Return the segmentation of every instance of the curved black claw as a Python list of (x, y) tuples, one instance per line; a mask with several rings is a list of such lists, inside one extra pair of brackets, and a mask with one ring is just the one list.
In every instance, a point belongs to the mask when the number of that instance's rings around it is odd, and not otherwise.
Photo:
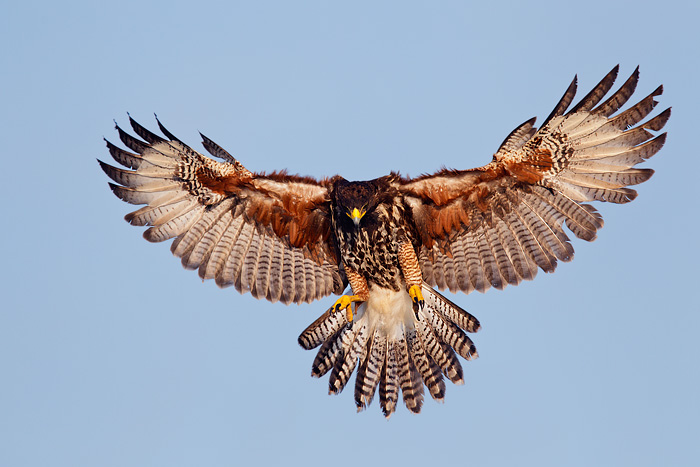
[(414, 302), (413, 310), (417, 321), (420, 321), (420, 317), (419, 313), (421, 308)]
[(409, 294), (412, 299), (412, 301), (416, 307), (420, 310), (425, 306), (425, 302), (421, 291), (421, 287), (417, 285), (414, 285), (409, 288)]

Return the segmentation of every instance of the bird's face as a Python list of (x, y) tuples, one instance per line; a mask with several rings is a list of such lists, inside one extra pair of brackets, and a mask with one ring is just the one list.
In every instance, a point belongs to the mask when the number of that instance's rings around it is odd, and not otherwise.
[(356, 230), (364, 227), (371, 217), (373, 209), (376, 205), (376, 188), (369, 182), (344, 182), (337, 185), (334, 191), (334, 211), (336, 222), (347, 228), (353, 228)]

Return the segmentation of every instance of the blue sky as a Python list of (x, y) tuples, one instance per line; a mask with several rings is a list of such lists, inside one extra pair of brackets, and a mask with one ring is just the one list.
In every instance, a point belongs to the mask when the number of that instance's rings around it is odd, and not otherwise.
[[(287, 465), (432, 464), (491, 466), (697, 465), (700, 410), (697, 336), (700, 322), (696, 285), (698, 210), (696, 202), (698, 34), (699, 7), (688, 2), (594, 1), (582, 2), (259, 2), (15, 2), (1, 7), (2, 76), (3, 206), (0, 337), (0, 466), (218, 466), (283, 463)], [(666, 147), (646, 165), (657, 170), (630, 205), (597, 205), (607, 223), (593, 244), (575, 240), (576, 258), (553, 273), (502, 291), (450, 297), (479, 318), (484, 328), (474, 338), (481, 358), (465, 364), (465, 386), (448, 385), (445, 404), (428, 401), (417, 417), (401, 407), (387, 423), (376, 404), (356, 415), (351, 391), (328, 397), (326, 381), (309, 377), (313, 354), (297, 346), (297, 335), (333, 302), (333, 298), (303, 306), (271, 304), (199, 281), (196, 274), (182, 269), (165, 244), (152, 245), (122, 219), (130, 208), (112, 195), (94, 158), (108, 159), (102, 136), (117, 141), (113, 119), (127, 126), (126, 113), (154, 128), (153, 112), (179, 137), (201, 151), (197, 131), (204, 132), (255, 171), (279, 169), (318, 177), (339, 173), (350, 179), (372, 179), (395, 169), (412, 176), (447, 167), (469, 168), (485, 164), (511, 129), (533, 115), (545, 118), (577, 72), (582, 96), (618, 62), (625, 77), (641, 64), (639, 99), (663, 82), (662, 108), (674, 106)]]

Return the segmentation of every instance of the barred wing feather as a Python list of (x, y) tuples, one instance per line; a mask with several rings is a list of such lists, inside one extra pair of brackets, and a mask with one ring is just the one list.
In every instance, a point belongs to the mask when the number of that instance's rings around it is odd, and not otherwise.
[(107, 147), (114, 160), (127, 169), (117, 168), (100, 161), (100, 166), (116, 184), (109, 184), (114, 194), (127, 203), (145, 206), (124, 216), (132, 225), (149, 227), (143, 234), (148, 241), (159, 242), (175, 238), (170, 249), (187, 269), (198, 269), (201, 279), (214, 279), (220, 287), (233, 286), (241, 292), (249, 292), (256, 297), (287, 303), (310, 302), (333, 293), (342, 293), (347, 281), (338, 266), (337, 248), (331, 235), (328, 188), (330, 180), (317, 181), (306, 177), (290, 176), (283, 173), (254, 174), (210, 139), (203, 136), (204, 146), (211, 154), (225, 160), (219, 162), (201, 155), (177, 139), (157, 121), (168, 140), (149, 131), (129, 117), (133, 130), (143, 141), (129, 134), (117, 126), (120, 139), (131, 153), (107, 141)]
[(570, 261), (575, 253), (563, 225), (577, 237), (591, 242), (603, 224), (601, 216), (587, 201), (605, 201), (620, 204), (633, 200), (638, 193), (629, 187), (647, 181), (654, 172), (650, 169), (634, 167), (657, 153), (665, 143), (666, 133), (655, 136), (652, 132), (661, 130), (670, 116), (670, 108), (643, 122), (657, 104), (655, 98), (664, 91), (661, 86), (630, 108), (615, 115), (634, 93), (639, 77), (638, 68), (623, 85), (604, 102), (600, 102), (613, 86), (618, 70), (617, 65), (598, 85), (566, 114), (576, 92), (576, 77), (540, 129), (534, 127), (535, 119), (530, 119), (515, 129), (504, 141), (489, 164), (480, 168), (465, 171), (447, 170), (413, 179), (402, 179), (396, 183), (411, 210), (420, 241), (418, 252), (424, 279), (429, 285), (453, 291), (484, 291), (490, 287), (500, 288), (534, 278), (539, 268), (548, 273), (554, 271), (558, 261)]

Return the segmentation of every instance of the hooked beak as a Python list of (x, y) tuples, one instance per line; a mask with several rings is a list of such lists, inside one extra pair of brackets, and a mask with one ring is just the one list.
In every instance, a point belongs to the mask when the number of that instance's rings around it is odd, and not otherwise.
[(353, 221), (356, 227), (360, 226), (359, 225), (360, 220), (364, 215), (366, 212), (364, 208), (360, 210), (356, 209), (358, 208), (353, 208), (352, 211), (347, 212), (347, 214)]

